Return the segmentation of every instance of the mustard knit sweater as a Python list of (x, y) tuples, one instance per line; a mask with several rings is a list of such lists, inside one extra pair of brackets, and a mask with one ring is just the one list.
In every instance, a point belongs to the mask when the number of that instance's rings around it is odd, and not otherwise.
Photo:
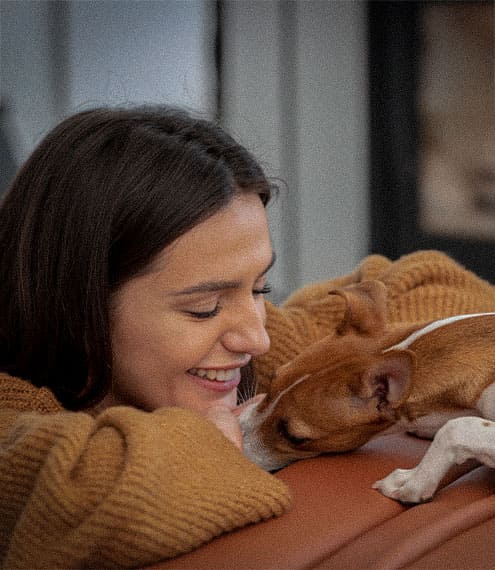
[[(289, 491), (281, 481), (252, 464), (209, 422), (190, 411), (174, 408), (161, 409), (149, 414), (129, 407), (110, 408), (95, 417), (89, 413), (64, 411), (49, 390), (33, 388), (28, 382), (0, 374), (0, 561), (3, 568), (121, 568), (141, 566), (189, 551), (225, 532), (283, 513), (290, 505)], [(308, 286), (295, 292), (280, 309), (267, 303), (268, 317), (267, 327), (272, 340), (270, 352), (255, 363), (261, 389), (268, 384), (276, 368), (291, 359), (306, 346), (332, 331), (342, 316), (342, 300), (327, 293), (331, 289), (347, 283), (377, 278), (386, 284), (389, 293), (388, 308), (390, 321), (424, 321), (458, 313), (495, 310), (495, 288), (438, 252), (417, 252), (393, 262), (379, 256), (368, 257), (352, 275)]]

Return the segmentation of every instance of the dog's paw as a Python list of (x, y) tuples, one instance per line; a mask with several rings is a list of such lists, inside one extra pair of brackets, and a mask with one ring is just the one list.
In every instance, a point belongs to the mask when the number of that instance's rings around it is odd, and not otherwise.
[(417, 468), (412, 469), (398, 469), (389, 474), (387, 477), (374, 483), (372, 487), (376, 489), (386, 496), (390, 498), (406, 504), (413, 504), (425, 502), (431, 500), (436, 487), (432, 487), (430, 482), (421, 480), (421, 478), (418, 474)]

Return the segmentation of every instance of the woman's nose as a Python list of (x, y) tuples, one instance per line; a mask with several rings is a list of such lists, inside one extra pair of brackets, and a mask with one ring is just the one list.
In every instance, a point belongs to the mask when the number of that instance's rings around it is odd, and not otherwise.
[(252, 356), (262, 355), (268, 351), (270, 344), (270, 340), (265, 327), (265, 322), (266, 316), (263, 299), (253, 299), (241, 310), (237, 310), (232, 323), (223, 336), (223, 343), (226, 349), (232, 352), (248, 354)]

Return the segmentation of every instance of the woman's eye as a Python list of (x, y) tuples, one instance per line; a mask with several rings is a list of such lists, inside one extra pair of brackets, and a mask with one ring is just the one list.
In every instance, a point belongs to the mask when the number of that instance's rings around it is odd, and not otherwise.
[(219, 313), (220, 309), (220, 305), (218, 303), (213, 310), (207, 311), (186, 311), (188, 315), (192, 316), (194, 318), (199, 320), (203, 320), (211, 318), (215, 316)]
[(260, 295), (269, 294), (272, 290), (272, 289), (271, 285), (267, 283), (262, 288), (258, 289), (253, 289), (253, 294), (256, 295)]

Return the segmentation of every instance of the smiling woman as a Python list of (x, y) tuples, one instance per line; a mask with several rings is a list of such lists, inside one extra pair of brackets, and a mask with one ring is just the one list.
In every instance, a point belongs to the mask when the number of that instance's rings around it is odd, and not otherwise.
[[(264, 207), (272, 190), (260, 167), (245, 150), (214, 125), (171, 109), (95, 109), (69, 118), (47, 136), (17, 176), (0, 212), (0, 241), (5, 245), (0, 260), (3, 275), (10, 275), (0, 305), (10, 320), (9, 327), (0, 331), (5, 341), (0, 347), (0, 366), (6, 371), (51, 388), (63, 404), (76, 410), (98, 403), (116, 381), (111, 353), (121, 348), (111, 337), (111, 326), (119, 336), (121, 316), (135, 319), (143, 309), (161, 322), (154, 329), (178, 326), (185, 318), (212, 317), (219, 292), (198, 293), (180, 308), (175, 293), (207, 281), (233, 280), (242, 284), (242, 291), (259, 289), (259, 276), (267, 267), (272, 255)], [(187, 350), (186, 335), (171, 329), (166, 352), (170, 359), (175, 351)], [(204, 364), (198, 360), (189, 363), (187, 369)], [(148, 338), (150, 330), (141, 325), (141, 333)], [(144, 293), (141, 305), (136, 307), (136, 297)], [(112, 319), (111, 309), (119, 320)]]
[(266, 275), (274, 260), (265, 210), (272, 188), (253, 156), (217, 126), (174, 108), (91, 109), (66, 119), (43, 140), (16, 177), (0, 208), (0, 314), (0, 437), (9, 444), (0, 448), (0, 561), (6, 567), (133, 567), (185, 552), (222, 532), (282, 513), (289, 503), (285, 485), (255, 467), (241, 455), (242, 440), (236, 405), (243, 369), (269, 348), (263, 295), (267, 290)]
[(203, 413), (214, 403), (235, 407), (241, 370), (252, 357), (265, 353), (269, 347), (269, 339), (264, 326), (265, 311), (262, 293), (266, 284), (266, 272), (273, 259), (266, 217), (262, 203), (257, 194), (233, 197), (230, 204), (179, 238), (156, 259), (149, 273), (129, 281), (116, 293), (112, 315), (112, 336), (114, 375), (109, 402), (133, 404), (148, 410), (171, 405), (190, 408)]

